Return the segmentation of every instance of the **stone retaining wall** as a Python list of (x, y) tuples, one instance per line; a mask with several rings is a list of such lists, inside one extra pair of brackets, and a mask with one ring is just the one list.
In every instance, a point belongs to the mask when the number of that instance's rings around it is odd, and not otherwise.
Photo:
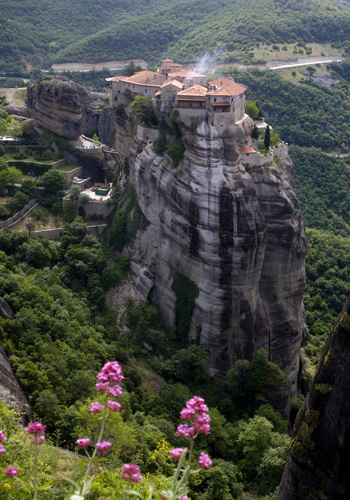
[(33, 199), (27, 204), (17, 213), (15, 214), (11, 217), (4, 221), (0, 223), (0, 231), (16, 222), (29, 210), (37, 203), (37, 199)]
[[(64, 228), (56, 228), (54, 229), (43, 230), (37, 231), (30, 231), (30, 236), (35, 237), (43, 237), (52, 240), (57, 240), (59, 239)], [(101, 225), (89, 226), (87, 227), (88, 231), (89, 234), (98, 235), (102, 234), (104, 231), (108, 226), (107, 224), (99, 224)]]
[(107, 203), (103, 201), (90, 201), (86, 203), (80, 203), (79, 200), (71, 200), (68, 196), (62, 200), (62, 204), (63, 212), (65, 209), (65, 205), (73, 203), (76, 205), (76, 213), (78, 216), (79, 206), (83, 207), (85, 212), (85, 216), (88, 218), (96, 216), (100, 216), (105, 218), (112, 212), (115, 207), (113, 204), (107, 205)]

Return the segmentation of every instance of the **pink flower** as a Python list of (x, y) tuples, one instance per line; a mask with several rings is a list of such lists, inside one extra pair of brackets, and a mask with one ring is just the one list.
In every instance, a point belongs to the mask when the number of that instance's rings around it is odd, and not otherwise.
[(194, 436), (195, 432), (195, 428), (186, 424), (182, 424), (178, 426), (176, 433), (176, 435), (180, 437), (184, 437), (187, 439), (189, 439)]
[(131, 464), (124, 464), (123, 468), (121, 472), (121, 477), (126, 480), (131, 481), (136, 483), (141, 481), (142, 480), (142, 476), (140, 473), (139, 466)]
[(4, 452), (5, 454), (5, 447), (4, 449), (3, 445), (0, 444), (0, 454), (1, 456)]
[(208, 455), (203, 452), (202, 451), (199, 457), (198, 462), (198, 463), (201, 468), (208, 469), (212, 465), (212, 461)]
[(106, 392), (109, 386), (109, 383), (107, 382), (100, 382), (95, 384), (97, 391), (102, 392)]
[(26, 429), (26, 432), (33, 435), (40, 436), (44, 435), (45, 429), (47, 427), (40, 422), (31, 422)]
[(194, 435), (196, 437), (199, 433), (206, 434), (210, 434), (210, 417), (207, 412), (208, 412), (208, 406), (204, 403), (204, 399), (197, 396), (195, 396), (186, 403), (186, 407), (180, 413), (180, 418), (184, 420), (190, 421), (195, 431), (195, 432), (189, 436), (181, 433), (186, 431), (181, 425), (178, 429), (177, 435), (184, 435), (188, 439)]
[(114, 361), (110, 362), (106, 362), (101, 371), (97, 376), (97, 379), (101, 382), (107, 382), (108, 380), (115, 383), (120, 383), (123, 379), (124, 378), (121, 373), (122, 371), (120, 366), (117, 361)]
[(37, 435), (33, 435), (31, 439), (31, 444), (38, 445), (42, 445), (45, 441), (45, 436), (43, 435), (39, 436)]
[(111, 443), (107, 441), (101, 441), (103, 442), (99, 442), (95, 443), (95, 447), (97, 451), (101, 452), (105, 452), (106, 451), (111, 447)]
[(104, 407), (103, 405), (97, 402), (93, 402), (93, 404), (92, 402), (89, 408), (90, 410), (93, 414), (101, 413), (101, 412)]
[(0, 431), (0, 442), (2, 442), (6, 440), (7, 439), (1, 430)]
[(19, 469), (15, 467), (7, 467), (5, 473), (7, 476), (12, 478), (18, 475)]
[(195, 410), (191, 408), (184, 408), (180, 413), (180, 418), (184, 420), (190, 420), (195, 414)]
[(184, 495), (185, 496), (180, 496), (179, 495), (178, 500), (190, 500), (188, 496)]
[(122, 394), (122, 390), (121, 386), (117, 385), (113, 385), (115, 386), (110, 386), (108, 389), (108, 394), (113, 397), (116, 397)]
[(121, 405), (120, 403), (112, 401), (107, 401), (107, 408), (111, 411), (120, 411)]
[(100, 382), (105, 383), (107, 382), (108, 384), (108, 376), (104, 374), (101, 371), (96, 377)]
[(172, 459), (179, 459), (184, 451), (184, 449), (182, 448), (176, 448), (168, 451)]
[(79, 447), (83, 449), (87, 449), (89, 447), (90, 443), (90, 439), (88, 438), (79, 438), (81, 439), (77, 439), (76, 442)]
[(195, 416), (195, 419), (194, 426), (198, 433), (199, 433), (206, 434), (204, 435), (210, 434), (210, 426), (209, 424), (211, 420), (209, 415), (207, 414), (200, 414)]

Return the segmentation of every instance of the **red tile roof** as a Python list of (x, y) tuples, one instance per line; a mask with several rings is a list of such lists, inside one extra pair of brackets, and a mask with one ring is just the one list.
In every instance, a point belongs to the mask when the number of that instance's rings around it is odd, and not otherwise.
[(210, 85), (217, 87), (217, 90), (208, 91), (208, 95), (229, 95), (234, 96), (242, 94), (247, 90), (246, 86), (239, 84), (235, 82), (230, 78), (222, 78), (209, 82)]
[(243, 146), (240, 151), (241, 154), (246, 154), (257, 153), (257, 151), (253, 148), (249, 146)]
[(112, 81), (119, 82), (119, 81), (127, 83), (139, 84), (149, 86), (160, 86), (164, 83), (166, 79), (165, 75), (159, 72), (153, 72), (148, 70), (144, 70), (136, 73), (130, 77), (122, 76), (118, 76), (106, 79), (108, 81)]
[(179, 80), (174, 79), (173, 80), (167, 81), (164, 82), (161, 86), (161, 88), (163, 88), (169, 85), (172, 85), (177, 87), (182, 90), (183, 86), (183, 83), (178, 81)]
[(187, 96), (191, 97), (198, 96), (206, 96), (207, 94), (207, 89), (204, 87), (200, 85), (194, 85), (184, 90), (177, 93), (177, 96), (181, 97), (182, 96)]

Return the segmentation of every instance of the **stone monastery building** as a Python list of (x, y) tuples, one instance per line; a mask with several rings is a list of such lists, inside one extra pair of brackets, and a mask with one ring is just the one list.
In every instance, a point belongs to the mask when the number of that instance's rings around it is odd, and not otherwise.
[(245, 118), (245, 103), (247, 87), (237, 83), (231, 78), (220, 78), (207, 84), (207, 75), (198, 73), (191, 70), (183, 70), (181, 65), (175, 63), (170, 59), (164, 59), (162, 63), (160, 70), (156, 72), (146, 70), (138, 72), (129, 77), (117, 76), (106, 79), (110, 89), (110, 106), (115, 107), (123, 102), (123, 96), (127, 95), (131, 98), (140, 95), (160, 100), (163, 105), (177, 106), (181, 114), (202, 115), (206, 114), (229, 113), (230, 121), (237, 122)]

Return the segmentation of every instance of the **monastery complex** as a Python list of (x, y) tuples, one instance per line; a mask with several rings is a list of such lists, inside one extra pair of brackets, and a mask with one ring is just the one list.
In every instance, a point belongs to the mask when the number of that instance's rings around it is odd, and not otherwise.
[(169, 59), (164, 59), (162, 63), (160, 70), (156, 72), (146, 70), (138, 72), (129, 77), (117, 76), (106, 79), (110, 89), (110, 106), (115, 107), (122, 102), (126, 90), (131, 98), (140, 95), (162, 101), (162, 105), (177, 106), (181, 114), (186, 114), (186, 110), (190, 111), (192, 115), (228, 113), (231, 122), (237, 122), (245, 118), (245, 104), (247, 87), (237, 83), (231, 78), (221, 78), (211, 82), (207, 83), (207, 75), (198, 73), (191, 70), (183, 70), (181, 65), (175, 63)]
[[(132, 77), (118, 76), (106, 79), (107, 83), (110, 88), (110, 106), (115, 108), (121, 104), (126, 104), (125, 99), (129, 100), (139, 95), (151, 98), (155, 107), (161, 111), (165, 110), (170, 113), (176, 105), (182, 120), (190, 122), (197, 122), (208, 117), (210, 124), (219, 130), (234, 125), (243, 126), (248, 116), (245, 112), (245, 106), (248, 87), (237, 83), (230, 77), (223, 77), (210, 82), (207, 81), (207, 75), (198, 73), (191, 70), (184, 70), (180, 64), (176, 64), (170, 59), (164, 59), (160, 69), (156, 72), (145, 70), (135, 73)], [(270, 148), (266, 155), (262, 155), (253, 147), (245, 144), (240, 151), (242, 162), (258, 167), (272, 162), (274, 156), (284, 157), (288, 155), (288, 146), (283, 143), (279, 146)]]

